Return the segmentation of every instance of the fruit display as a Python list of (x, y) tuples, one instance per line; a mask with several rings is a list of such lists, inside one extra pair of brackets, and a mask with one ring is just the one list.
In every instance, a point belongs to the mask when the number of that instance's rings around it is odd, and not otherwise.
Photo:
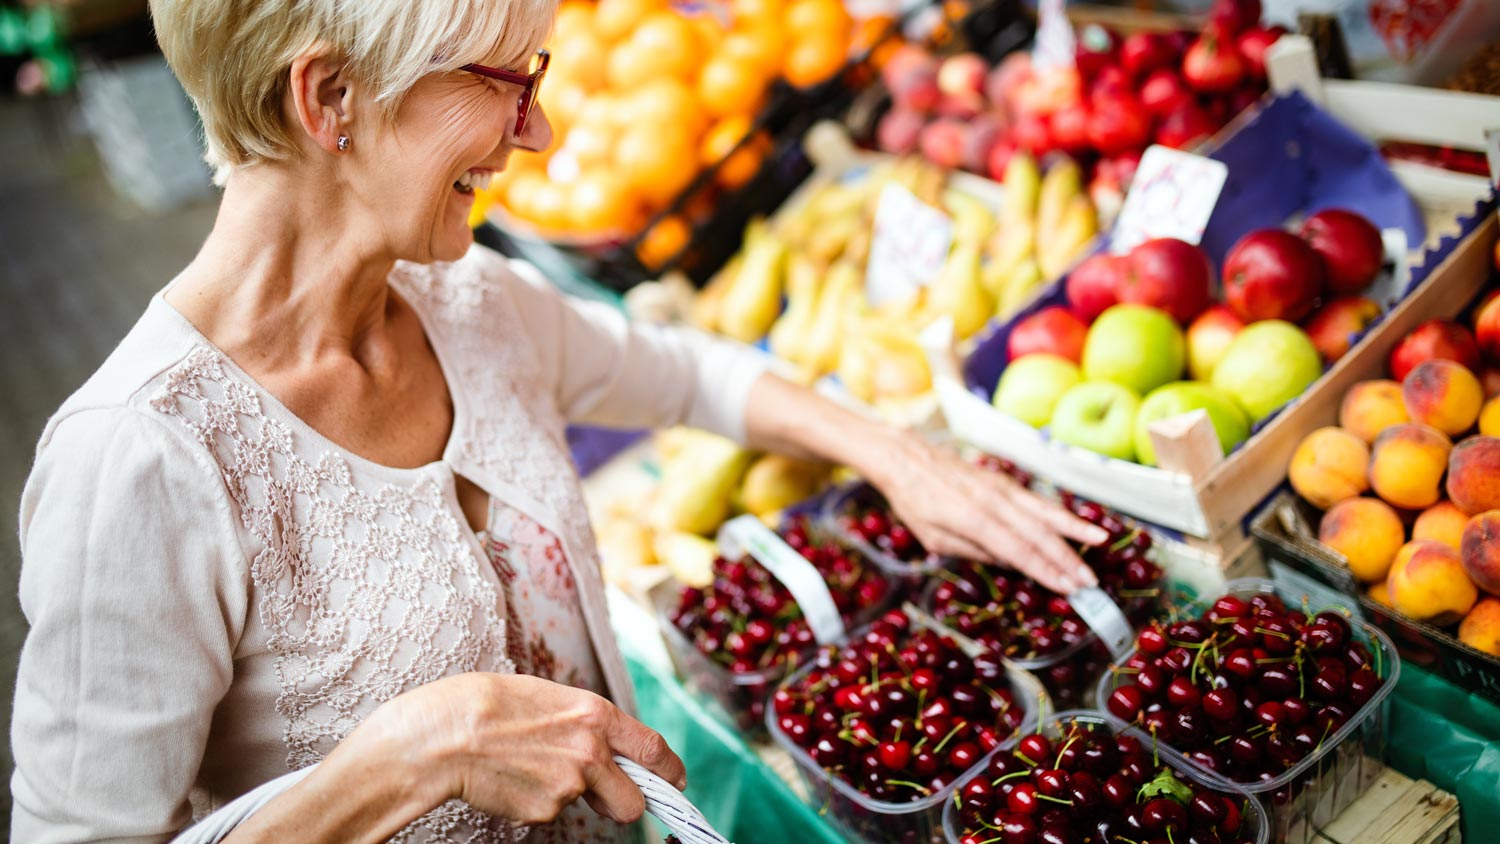
[(914, 622), (904, 611), (894, 610), (852, 635), (847, 646), (824, 648), (774, 693), (767, 719), (773, 738), (791, 752), (813, 797), (855, 840), (869, 842), (929, 842), (940, 838), (941, 811), (955, 781), (1034, 719), (1035, 694), (1008, 672), (1003, 659), (990, 651), (967, 655), (952, 638)]
[(1500, 333), (1500, 298), (1485, 297), (1468, 324), (1449, 319), (1423, 322), (1395, 344), (1387, 363), (1393, 378), (1358, 382), (1343, 396), (1336, 425), (1314, 431), (1299, 444), (1288, 471), (1291, 486), (1305, 500), (1322, 512), (1317, 540), (1346, 559), (1350, 571), (1374, 599), (1409, 618), (1443, 628), (1456, 628), (1460, 642), (1500, 657), (1500, 631), (1492, 627), (1500, 589), (1500, 542), (1494, 529), (1500, 517), (1500, 402), (1493, 381), (1487, 390), (1484, 379), (1498, 362), (1492, 345)]
[[(826, 81), (844, 67), (857, 27), (838, 0), (747, 0), (731, 4), (727, 18), (701, 6), (694, 9), (659, 0), (601, 0), (597, 3), (570, 1), (560, 7), (548, 46), (553, 59), (539, 96), (556, 138), (544, 153), (516, 151), (488, 191), (510, 219), (549, 238), (616, 239), (636, 233), (649, 218), (667, 207), (704, 167), (723, 161), (715, 176), (723, 189), (737, 188), (755, 174), (769, 142), (762, 134), (750, 138), (754, 119), (778, 78), (800, 88)], [(643, 260), (672, 256), (674, 244), (654, 244), (642, 243)], [(687, 241), (685, 228), (671, 223), (661, 230), (672, 237)]]
[[(939, 622), (1036, 675), (1058, 706), (1066, 708), (1082, 705), (1108, 663), (1110, 652), (1074, 609), (1066, 596), (1056, 594), (1016, 571), (963, 560), (926, 588), (923, 607)], [(1149, 557), (1153, 543), (1151, 534), (1129, 524), (1097, 505), (1064, 493), (1061, 502), (1082, 519), (1105, 528), (1110, 538), (1099, 546), (1079, 549), (1083, 559), (1097, 574), (1100, 587), (1117, 603), (1131, 624), (1144, 624), (1161, 602), (1162, 571)]]
[(952, 844), (1023, 841), (1111, 844), (1128, 841), (1217, 842), (1221, 844), (1257, 844), (1266, 840), (1266, 817), (1257, 798), (1209, 782), (1176, 753), (1164, 748), (1137, 729), (1119, 729), (1094, 712), (1068, 711), (1047, 720), (1036, 733), (1026, 735), (989, 756), (980, 769), (960, 780), (943, 818), (948, 841)]
[(1066, 305), (1047, 305), (1011, 325), (1006, 350), (1009, 363), (999, 377), (991, 400), (997, 409), (1036, 428), (1046, 428), (1052, 439), (1120, 460), (1156, 465), (1150, 423), (1196, 410), (1206, 411), (1226, 455), (1250, 435), (1252, 427), (1304, 392), (1382, 310), (1379, 304), (1361, 295), (1379, 276), (1385, 252), (1380, 233), (1367, 219), (1344, 209), (1325, 209), (1306, 218), (1296, 232), (1268, 229), (1249, 232), (1230, 249), (1222, 269), (1223, 303), (1214, 303), (1215, 269), (1201, 248), (1173, 238), (1149, 239), (1121, 255), (1098, 253), (1079, 264), (1065, 281)]
[[(969, 177), (961, 179), (916, 157), (874, 162), (861, 175), (824, 181), (797, 195), (770, 221), (754, 220), (746, 230), (743, 249), (706, 285), (692, 311), (696, 325), (751, 344), (763, 341), (775, 355), (794, 364), (806, 381), (833, 374), (850, 394), (877, 407), (927, 395), (932, 383), (927, 359), (917, 340), (918, 330), (942, 316), (952, 319), (958, 338), (969, 338), (994, 319), (1010, 314), (1084, 252), (1099, 230), (1092, 205), (1083, 194), (1077, 166), (1064, 160), (1041, 172), (1030, 157), (1020, 156), (1011, 167), (1014, 186), (996, 206), (994, 185)], [(881, 198), (887, 185), (897, 185), (952, 219), (953, 241), (942, 267), (913, 294), (872, 305), (866, 292), (866, 271)]]
[(1098, 706), (1178, 751), (1212, 780), (1232, 783), (1262, 798), (1271, 817), (1273, 840), (1302, 844), (1313, 839), (1316, 828), (1354, 799), (1380, 773), (1379, 751), (1367, 758), (1366, 742), (1378, 748), (1383, 736), (1382, 703), (1394, 685), (1398, 667), (1394, 646), (1377, 628), (1349, 619), (1347, 610), (1285, 605), (1267, 580), (1231, 581), (1228, 591), (1199, 612), (1177, 620), (1151, 624), (1139, 632), (1135, 650), (1099, 684)]
[[(691, 683), (711, 693), (744, 730), (758, 730), (763, 723), (765, 702), (773, 685), (818, 645), (802, 610), (787, 587), (752, 556), (731, 560), (717, 555), (712, 563), (712, 581), (703, 587), (683, 586), (663, 601), (667, 606), (662, 617), (669, 647)], [(821, 575), (846, 627), (860, 626), (884, 609), (894, 595), (891, 584), (857, 552), (823, 535), (806, 515), (790, 518), (777, 532), (789, 546), (801, 554)]]
[(897, 155), (918, 151), (936, 163), (1004, 179), (1010, 157), (1020, 150), (1038, 157), (1061, 151), (1081, 160), (1089, 174), (1090, 193), (1102, 208), (1117, 208), (1145, 148), (1153, 143), (1187, 149), (1206, 139), (1266, 92), (1264, 53), (1284, 30), (1259, 26), (1260, 0), (1218, 0), (1203, 32), (1138, 32), (1125, 36), (1094, 23), (1080, 29), (1073, 63), (1041, 68), (1026, 51), (1012, 54), (993, 67), (975, 52), (938, 57), (915, 45), (902, 48), (882, 68), (882, 79), (893, 103), (878, 125), (875, 140), (879, 148)]

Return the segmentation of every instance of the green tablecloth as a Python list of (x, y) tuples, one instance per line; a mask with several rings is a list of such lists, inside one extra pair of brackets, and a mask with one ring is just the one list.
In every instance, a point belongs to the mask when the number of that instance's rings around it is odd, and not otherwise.
[(1407, 776), (1428, 780), (1459, 798), (1464, 839), (1473, 844), (1500, 840), (1500, 707), (1417, 667), (1404, 663), (1393, 701), (1387, 745), (1388, 764)]

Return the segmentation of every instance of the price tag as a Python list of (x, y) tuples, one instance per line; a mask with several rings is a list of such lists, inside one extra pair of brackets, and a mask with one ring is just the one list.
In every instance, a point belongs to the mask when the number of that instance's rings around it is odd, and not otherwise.
[(1500, 128), (1485, 129), (1485, 148), (1492, 184), (1500, 187)]
[(883, 188), (877, 207), (867, 267), (866, 282), (867, 299), (872, 306), (908, 297), (937, 277), (947, 257), (953, 238), (953, 223), (945, 213), (924, 203), (905, 187), (892, 183)]
[(1069, 603), (1084, 621), (1108, 647), (1113, 657), (1120, 658), (1129, 650), (1133, 639), (1132, 627), (1122, 611), (1102, 589), (1092, 586), (1079, 589), (1068, 596)]
[(1143, 155), (1115, 226), (1110, 246), (1112, 253), (1122, 254), (1145, 240), (1161, 237), (1171, 237), (1195, 244), (1199, 242), (1227, 178), (1227, 165), (1213, 159), (1160, 146), (1151, 146)]
[(1064, 12), (1064, 0), (1040, 0), (1037, 7), (1038, 23), (1032, 53), (1033, 65), (1038, 71), (1072, 65), (1075, 59), (1076, 37), (1073, 29)]
[(718, 537), (720, 546), (725, 555), (732, 558), (748, 554), (761, 564), (786, 587), (800, 607), (814, 637), (821, 645), (843, 640), (845, 628), (827, 584), (816, 568), (755, 516), (747, 514), (731, 520), (723, 525)]

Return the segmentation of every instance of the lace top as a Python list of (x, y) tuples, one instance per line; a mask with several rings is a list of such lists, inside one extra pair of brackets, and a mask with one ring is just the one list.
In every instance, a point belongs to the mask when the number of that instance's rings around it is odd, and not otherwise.
[[(464, 476), (556, 541), (602, 691), (630, 710), (633, 694), (610, 631), (593, 539), (563, 434), (566, 421), (635, 426), (686, 423), (741, 437), (745, 395), (764, 365), (757, 357), (699, 335), (628, 324), (610, 308), (566, 299), (537, 278), (522, 278), (502, 259), (478, 246), (457, 264), (398, 266), (390, 281), (418, 313), (453, 394), (455, 422), (441, 461), (414, 469), (394, 469), (346, 452), (298, 419), (203, 337), (159, 296), (100, 370), (48, 422), (22, 502), (22, 608), (33, 626), (23, 648), (13, 729), (15, 755), (13, 840), (30, 842), (165, 841), (191, 821), (189, 794), (196, 789), (209, 808), (279, 774), (320, 760), (378, 704), (428, 681), (471, 670), (514, 672), (517, 649), (504, 584), (458, 506), (454, 477)], [(398, 835), (402, 842), (495, 842), (525, 835), (454, 800)]]

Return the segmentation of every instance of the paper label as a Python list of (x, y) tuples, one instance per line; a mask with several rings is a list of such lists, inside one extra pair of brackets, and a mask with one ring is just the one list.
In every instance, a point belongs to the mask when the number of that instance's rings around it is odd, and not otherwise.
[(1040, 0), (1037, 5), (1038, 23), (1032, 52), (1033, 66), (1039, 70), (1070, 66), (1075, 62), (1076, 35), (1064, 11), (1065, 0)]
[(1364, 620), (1363, 609), (1356, 598), (1336, 588), (1323, 583), (1275, 559), (1269, 559), (1267, 563), (1277, 593), (1290, 608), (1301, 607), (1303, 596), (1307, 597), (1309, 607), (1315, 611), (1327, 608), (1349, 609), (1355, 619)]
[(924, 203), (909, 190), (898, 184), (890, 183), (882, 189), (876, 212), (866, 276), (866, 297), (872, 306), (909, 297), (937, 277), (948, 255), (953, 239), (953, 223), (945, 213)]
[(1091, 586), (1076, 590), (1068, 596), (1069, 603), (1082, 619), (1108, 647), (1113, 657), (1121, 658), (1129, 651), (1134, 639), (1132, 627), (1122, 611), (1102, 589)]
[(787, 588), (802, 611), (813, 635), (820, 645), (841, 641), (845, 635), (845, 628), (826, 582), (816, 568), (755, 516), (747, 514), (731, 520), (722, 526), (719, 536), (719, 544), (726, 557), (734, 558), (746, 553), (760, 563)]
[(1500, 187), (1500, 128), (1485, 129), (1485, 148), (1492, 184)]
[(1162, 237), (1177, 238), (1193, 244), (1199, 243), (1227, 178), (1228, 167), (1222, 162), (1155, 144), (1146, 150), (1134, 177), (1111, 236), (1110, 251), (1121, 255), (1145, 240)]

